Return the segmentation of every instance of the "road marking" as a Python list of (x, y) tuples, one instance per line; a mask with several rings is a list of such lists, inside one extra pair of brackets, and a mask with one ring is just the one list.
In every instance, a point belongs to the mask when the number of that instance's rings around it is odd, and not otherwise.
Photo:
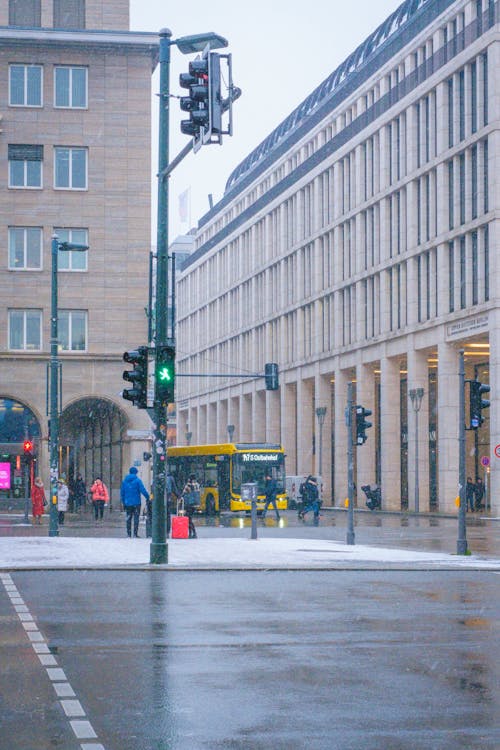
[[(45, 667), (48, 678), (52, 683), (65, 715), (70, 719), (69, 723), (77, 739), (88, 740), (99, 739), (90, 721), (81, 717), (86, 717), (85, 711), (77, 697), (71, 685), (67, 680), (64, 670), (58, 666), (56, 658), (52, 655), (43, 635), (39, 630), (35, 620), (29, 611), (12, 579), (10, 574), (0, 573), (0, 579), (13, 607), (17, 614), (24, 631), (29, 639), (34, 651), (38, 656), (41, 665)], [(104, 746), (98, 742), (84, 742), (80, 744), (80, 750), (105, 750)]]

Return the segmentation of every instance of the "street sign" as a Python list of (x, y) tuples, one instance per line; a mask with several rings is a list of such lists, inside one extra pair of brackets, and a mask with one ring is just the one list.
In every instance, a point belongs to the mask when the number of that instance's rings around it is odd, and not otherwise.
[(481, 458), (481, 462), (482, 466), (486, 467), (490, 465), (490, 460), (489, 456), (482, 456)]
[(497, 444), (494, 450), (495, 456), (498, 458), (500, 458), (500, 443), (498, 446)]

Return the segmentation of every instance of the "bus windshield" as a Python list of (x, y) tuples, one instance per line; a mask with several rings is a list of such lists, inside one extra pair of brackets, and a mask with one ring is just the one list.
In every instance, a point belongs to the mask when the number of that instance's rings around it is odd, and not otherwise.
[(272, 477), (276, 482), (278, 492), (283, 492), (285, 487), (284, 466), (284, 456), (280, 453), (255, 453), (248, 452), (233, 455), (233, 462), (232, 491), (237, 494), (241, 494), (241, 485), (246, 483), (255, 482), (258, 486), (257, 492), (261, 495), (264, 493), (265, 479), (266, 474), (270, 472)]

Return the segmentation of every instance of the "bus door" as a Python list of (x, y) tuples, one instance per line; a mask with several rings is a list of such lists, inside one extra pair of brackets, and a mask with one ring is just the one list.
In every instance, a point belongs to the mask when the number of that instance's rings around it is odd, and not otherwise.
[(216, 457), (217, 465), (217, 481), (219, 492), (218, 491), (219, 501), (219, 511), (224, 510), (229, 510), (231, 497), (230, 487), (229, 456), (220, 455)]

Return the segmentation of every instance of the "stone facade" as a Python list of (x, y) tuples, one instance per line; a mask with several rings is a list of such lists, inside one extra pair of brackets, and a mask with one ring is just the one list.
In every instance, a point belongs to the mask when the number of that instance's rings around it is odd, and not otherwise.
[[(467, 474), (485, 477), (493, 510), (499, 510), (500, 462), (493, 454), (499, 440), (497, 374), (499, 328), (497, 250), (499, 196), (496, 163), (500, 155), (498, 62), (498, 3), (487, 0), (406, 2), (241, 163), (229, 178), (223, 199), (200, 221), (196, 249), (178, 284), (178, 369), (183, 373), (227, 372), (227, 378), (178, 378), (178, 435), (191, 431), (193, 443), (225, 441), (228, 422), (234, 425), (236, 442), (278, 440), (286, 447), (288, 475), (317, 473), (321, 462), (325, 499), (342, 505), (347, 495), (347, 434), (345, 422), (348, 383), (353, 383), (354, 401), (373, 411), (367, 442), (355, 450), (355, 479), (358, 505), (365, 504), (360, 485), (378, 483), (382, 486), (383, 508), (455, 511), (458, 491), (459, 351), (465, 349), (466, 378), (491, 383), (491, 407), (480, 430), (467, 432)], [(265, 392), (263, 377), (242, 380), (237, 373), (262, 373), (266, 361), (280, 364), (280, 392)], [(417, 387), (425, 389), (420, 411), (414, 411), (408, 394)], [(320, 429), (315, 408), (327, 406), (325, 423)], [(490, 458), (491, 468), (486, 470), (480, 459)]]

